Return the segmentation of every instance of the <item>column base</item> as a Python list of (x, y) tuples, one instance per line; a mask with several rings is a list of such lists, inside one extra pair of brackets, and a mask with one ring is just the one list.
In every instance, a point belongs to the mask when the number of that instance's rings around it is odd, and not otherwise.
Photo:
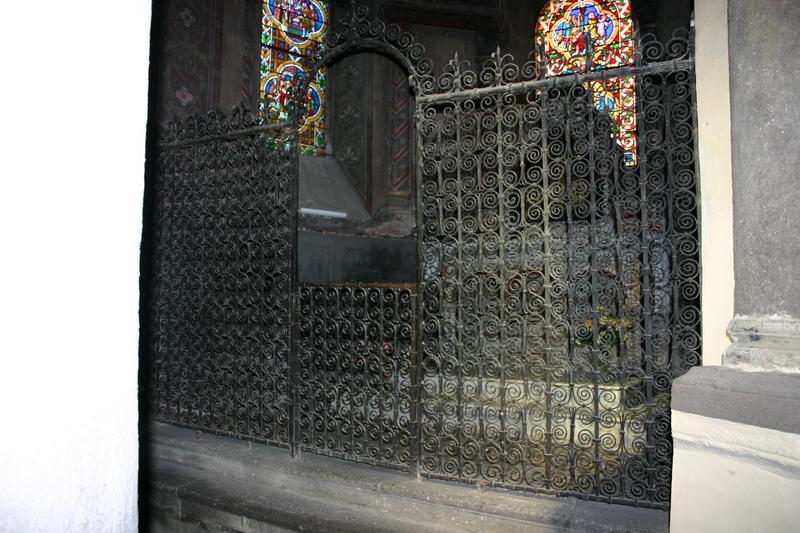
[(789, 373), (800, 373), (800, 320), (784, 317), (756, 317), (740, 316), (733, 319), (728, 326), (728, 335), (732, 343), (723, 355), (723, 366), (748, 371), (771, 371)]

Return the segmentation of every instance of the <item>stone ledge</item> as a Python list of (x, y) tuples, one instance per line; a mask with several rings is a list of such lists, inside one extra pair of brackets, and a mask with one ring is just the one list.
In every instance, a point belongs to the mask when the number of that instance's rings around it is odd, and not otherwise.
[(800, 434), (790, 433), (731, 421), (678, 411), (673, 411), (672, 424), (672, 433), (676, 451), (703, 453), (710, 453), (718, 457), (726, 457), (738, 462), (745, 462), (773, 472), (786, 478), (800, 479)]
[(672, 410), (678, 411), (791, 433), (800, 434), (800, 374), (788, 374), (768, 372), (751, 372), (723, 367), (695, 367), (674, 382), (672, 390)]
[(472, 531), (513, 532), (520, 531), (667, 532), (669, 515), (662, 511), (578, 500), (573, 498), (558, 498), (423, 479), (412, 478), (409, 474), (308, 454), (292, 459), (287, 451), (248, 442), (205, 434), (164, 424), (155, 424), (150, 435), (150, 498), (154, 517), (165, 523), (187, 523), (234, 528), (244, 519), (250, 525), (242, 530), (269, 530), (269, 526), (292, 530), (335, 531), (339, 530), (448, 531)]
[(161, 464), (150, 474), (154, 478), (148, 497), (150, 508), (146, 522), (148, 530), (157, 533), (196, 531), (279, 532), (300, 531), (368, 531), (380, 533), (390, 533), (396, 531), (434, 531), (414, 516), (400, 517), (340, 502), (330, 502), (248, 481), (212, 475), (184, 465)]
[(728, 335), (732, 343), (723, 356), (723, 364), (728, 367), (751, 371), (775, 371), (789, 373), (800, 373), (800, 320), (784, 317), (751, 317), (742, 316), (733, 318), (728, 327)]

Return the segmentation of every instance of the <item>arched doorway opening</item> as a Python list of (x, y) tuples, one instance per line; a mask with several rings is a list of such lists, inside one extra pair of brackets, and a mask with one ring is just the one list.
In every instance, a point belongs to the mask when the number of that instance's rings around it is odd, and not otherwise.
[[(358, 11), (327, 39), (329, 48), (311, 65), (297, 90), (292, 125), (293, 137), (288, 149), (296, 160), (297, 244), (296, 300), (291, 365), (294, 395), (293, 449), (405, 470), (415, 469), (415, 389), (417, 357), (417, 222), (415, 190), (414, 95), (421, 74), (431, 67), (422, 57), (422, 47), (395, 26), (367, 25)], [(310, 105), (309, 87), (322, 71), (326, 73), (329, 118), (325, 151), (311, 155), (296, 148)]]

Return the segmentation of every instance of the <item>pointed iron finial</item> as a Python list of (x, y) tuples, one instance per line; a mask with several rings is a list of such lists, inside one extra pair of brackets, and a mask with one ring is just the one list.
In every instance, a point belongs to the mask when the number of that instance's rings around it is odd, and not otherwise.
[(543, 41), (536, 45), (537, 49), (536, 57), (536, 61), (538, 66), (538, 79), (542, 79), (547, 76), (547, 70), (548, 66), (547, 64), (546, 49)]
[(460, 82), (460, 66), (458, 52), (457, 50), (454, 54), (453, 58), (449, 60), (449, 65), (452, 70), (453, 82), (453, 90), (460, 90), (461, 87)]

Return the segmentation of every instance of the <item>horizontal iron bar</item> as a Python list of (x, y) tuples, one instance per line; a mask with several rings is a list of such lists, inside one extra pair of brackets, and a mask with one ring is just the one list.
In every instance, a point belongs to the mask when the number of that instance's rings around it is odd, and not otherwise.
[(411, 291), (413, 296), (415, 290), (418, 288), (417, 283), (392, 283), (388, 282), (384, 283), (368, 282), (349, 282), (317, 283), (299, 282), (298, 287), (311, 289), (316, 288), (321, 288), (325, 289), (332, 288), (343, 288), (384, 289), (407, 289)]
[(170, 143), (160, 143), (159, 146), (163, 148), (177, 148), (189, 145), (218, 140), (226, 140), (238, 137), (250, 135), (257, 133), (273, 131), (279, 131), (285, 128), (289, 128), (292, 124), (288, 122), (275, 123), (264, 125), (258, 125), (244, 129), (230, 131), (214, 135), (204, 136), (200, 136), (196, 138)]
[(684, 70), (690, 70), (694, 68), (694, 59), (688, 59), (668, 61), (633, 67), (623, 67), (599, 70), (588, 73), (583, 73), (539, 79), (451, 92), (426, 95), (417, 97), (417, 102), (425, 104), (461, 100), (501, 94), (525, 94), (536, 90), (576, 85), (593, 81), (640, 75), (654, 74)]

